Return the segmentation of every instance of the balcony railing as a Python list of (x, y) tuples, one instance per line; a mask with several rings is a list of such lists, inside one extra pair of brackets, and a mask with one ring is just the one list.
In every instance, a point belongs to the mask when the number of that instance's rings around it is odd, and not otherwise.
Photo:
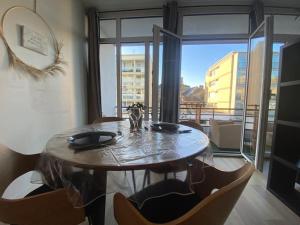
[[(206, 107), (199, 104), (198, 105), (186, 104), (180, 104), (180, 113), (179, 120), (194, 120), (203, 124), (207, 123), (210, 119), (229, 120), (237, 121), (242, 121), (243, 117), (243, 110), (245, 109), (239, 108), (226, 108), (210, 107)], [(123, 118), (128, 118), (128, 112), (126, 111), (127, 107), (123, 105), (122, 110), (122, 114)], [(151, 118), (152, 110), (151, 112), (151, 107), (149, 107), (149, 118)]]
[[(179, 119), (180, 121), (187, 120), (193, 120), (199, 123), (204, 126), (206, 125), (208, 126), (210, 120), (230, 120), (236, 122), (243, 122), (244, 110), (243, 108), (232, 108), (208, 107), (201, 104), (191, 104), (187, 103), (185, 104), (180, 104), (180, 109)], [(259, 114), (259, 105), (254, 105), (247, 109), (246, 120), (246, 129), (252, 129), (253, 125), (257, 123)], [(127, 106), (122, 107), (122, 118), (128, 118)], [(276, 109), (268, 109), (271, 114), (268, 119), (271, 124), (274, 120), (274, 114), (272, 117), (272, 113)], [(149, 107), (149, 117), (151, 120), (152, 114), (151, 107)]]
[[(180, 110), (179, 119), (180, 121), (187, 120), (193, 120), (201, 124), (205, 133), (210, 137), (211, 133), (211, 129), (210, 120), (230, 120), (236, 123), (242, 124), (244, 115), (244, 108), (228, 108), (208, 107), (201, 104), (180, 104)], [(245, 128), (245, 140), (252, 141), (255, 134), (258, 128), (259, 106), (257, 105), (248, 106), (246, 115)], [(274, 121), (274, 115), (275, 109), (271, 108), (269, 111), (268, 126), (272, 128)], [(128, 118), (128, 113), (125, 106), (122, 109), (122, 114), (123, 118)], [(214, 152), (224, 152), (224, 150), (212, 145), (211, 147)], [(151, 106), (148, 111), (149, 111), (149, 118), (151, 121), (152, 113)], [(235, 149), (229, 152), (239, 152), (239, 149)]]
[(227, 108), (211, 107), (207, 107), (200, 104), (190, 104), (186, 103), (188, 104), (180, 104), (180, 114), (179, 119), (182, 120), (193, 120), (200, 123), (201, 124), (208, 124), (208, 123), (211, 119), (222, 120), (230, 120), (238, 122), (238, 121), (242, 121), (243, 117), (243, 113), (244, 109), (240, 108)]

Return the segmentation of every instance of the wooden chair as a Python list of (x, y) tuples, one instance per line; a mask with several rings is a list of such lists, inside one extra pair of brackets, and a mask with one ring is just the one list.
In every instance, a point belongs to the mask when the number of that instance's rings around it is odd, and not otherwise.
[[(68, 199), (67, 194), (65, 189), (59, 189), (57, 190), (48, 192), (15, 200), (0, 198), (0, 221), (8, 224), (29, 225), (72, 225), (79, 224), (85, 220), (85, 213), (83, 208), (73, 208), (73, 207)], [(40, 156), (39, 154), (31, 155), (25, 155), (15, 152), (0, 144), (0, 169), (1, 173), (0, 180), (0, 193), (2, 197), (7, 186), (18, 177), (30, 171), (33, 171)]]
[(197, 129), (201, 131), (203, 131), (203, 129), (201, 125), (193, 120), (187, 120), (183, 121), (180, 121), (179, 124), (191, 127)]
[(118, 121), (122, 121), (123, 119), (119, 117), (100, 117), (96, 119), (93, 123), (93, 124), (98, 123), (109, 122)]
[[(191, 208), (185, 213), (177, 218), (163, 224), (167, 225), (196, 225), (200, 224), (207, 225), (223, 225), (233, 208), (250, 178), (255, 168), (249, 163), (246, 164), (241, 168), (235, 171), (227, 172), (220, 171), (212, 167), (203, 168), (203, 162), (197, 161), (191, 172), (192, 178), (195, 181), (199, 180), (202, 175), (199, 171), (204, 170), (206, 179), (201, 183), (193, 185), (193, 188), (197, 196), (202, 200)], [(150, 225), (159, 224), (151, 222), (144, 217), (140, 212), (126, 197), (119, 193), (114, 195), (114, 215), (119, 225)], [(181, 202), (178, 202), (178, 207), (182, 206)], [(213, 189), (218, 189), (218, 190), (212, 193)], [(152, 209), (155, 210), (155, 205)]]
[[(160, 174), (164, 173), (166, 177), (168, 172), (174, 172), (174, 176), (176, 176), (176, 172), (179, 172), (186, 169), (186, 164), (182, 165), (178, 165), (178, 164), (169, 168), (160, 168), (148, 170), (145, 170), (145, 172), (143, 180), (143, 188), (144, 186), (145, 188), (146, 182), (146, 180), (149, 185), (151, 183), (150, 172), (152, 172)], [(184, 121), (180, 121), (179, 124), (183, 125), (197, 129), (201, 131), (203, 131), (203, 129), (200, 124), (196, 122), (193, 120), (186, 120)]]

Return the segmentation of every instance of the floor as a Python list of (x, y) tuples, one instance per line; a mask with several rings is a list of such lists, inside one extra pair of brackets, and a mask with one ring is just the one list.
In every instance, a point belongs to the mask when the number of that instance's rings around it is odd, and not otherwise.
[[(274, 196), (266, 190), (266, 179), (263, 174), (259, 172), (255, 172), (244, 191), (231, 214), (224, 225), (300, 225), (300, 218), (290, 210)], [(234, 158), (214, 157), (214, 163), (216, 167), (222, 170), (233, 170), (238, 168), (244, 164), (244, 160), (239, 158)], [(116, 225), (113, 215), (112, 211), (113, 207), (111, 203), (112, 202), (113, 194), (107, 195), (106, 216), (106, 225)], [(80, 225), (87, 225), (87, 222)], [(1, 222), (0, 225), (4, 225)]]
[[(266, 178), (263, 174), (259, 172), (255, 172), (252, 177), (235, 207), (231, 214), (226, 221), (225, 225), (300, 225), (300, 218), (282, 203), (274, 196), (266, 190)], [(242, 166), (246, 162), (240, 158), (218, 157), (214, 157), (214, 165), (219, 169), (227, 171), (234, 170)], [(107, 213), (106, 225), (116, 225), (112, 212), (112, 205), (107, 205)], [(111, 200), (113, 196), (107, 196)]]
[(268, 177), (270, 162), (270, 160), (269, 159), (265, 159), (264, 161), (263, 168), (263, 175), (266, 177)]
[[(266, 178), (263, 174), (259, 172), (255, 172), (252, 177), (235, 207), (225, 224), (226, 225), (300, 225), (300, 218), (295, 214), (275, 197), (271, 193), (266, 190)], [(240, 167), (244, 163), (242, 159), (234, 158), (214, 158), (214, 160), (216, 167), (225, 170), (231, 170)]]

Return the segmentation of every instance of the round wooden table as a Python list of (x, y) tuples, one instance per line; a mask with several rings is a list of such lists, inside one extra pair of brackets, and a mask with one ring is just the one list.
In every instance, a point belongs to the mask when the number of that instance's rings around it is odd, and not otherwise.
[[(75, 167), (87, 169), (92, 169), (96, 171), (95, 176), (100, 180), (106, 180), (106, 171), (136, 170), (143, 169), (158, 169), (168, 165), (173, 165), (178, 163), (187, 162), (204, 152), (209, 143), (209, 139), (204, 133), (199, 130), (179, 124), (179, 133), (160, 132), (152, 131), (150, 127), (151, 122), (143, 121), (143, 127), (139, 132), (131, 133), (129, 121), (120, 121), (118, 122), (108, 122), (89, 125), (81, 128), (70, 130), (54, 136), (48, 141), (44, 155)], [(69, 148), (67, 140), (70, 136), (83, 132), (96, 131), (100, 130), (114, 132), (118, 134), (116, 138), (116, 143), (108, 146), (86, 151), (75, 151)], [(96, 224), (104, 224), (105, 206), (105, 198), (103, 198), (103, 204), (102, 211), (103, 221)], [(185, 134), (180, 132), (186, 130), (191, 130)]]
[[(144, 122), (143, 127), (138, 133), (130, 133), (129, 121), (121, 121), (117, 122), (110, 122), (94, 124), (80, 128), (67, 131), (61, 134), (57, 134), (49, 140), (46, 146), (46, 153), (51, 156), (77, 167), (98, 170), (126, 170), (145, 169), (163, 166), (166, 164), (179, 162), (179, 161), (191, 159), (202, 153), (207, 147), (209, 143), (208, 137), (202, 132), (196, 129), (181, 125), (179, 125), (179, 131), (188, 130), (192, 131), (188, 133), (171, 133), (151, 131), (150, 122)], [(109, 131), (118, 133), (117, 139), (117, 143), (107, 147), (85, 151), (75, 151), (69, 148), (67, 138), (77, 133), (98, 130)]]

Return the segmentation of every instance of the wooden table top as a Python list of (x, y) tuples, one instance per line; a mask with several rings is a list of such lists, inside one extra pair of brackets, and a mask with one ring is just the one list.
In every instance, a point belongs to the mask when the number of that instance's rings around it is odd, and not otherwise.
[[(109, 122), (89, 125), (84, 127), (67, 131), (61, 134), (57, 134), (48, 141), (44, 155), (64, 162), (80, 168), (116, 171), (120, 170), (141, 169), (155, 168), (164, 164), (176, 163), (183, 160), (189, 160), (201, 154), (207, 147), (209, 143), (208, 137), (201, 131), (183, 125), (179, 125), (179, 130), (193, 130), (189, 133), (168, 133), (151, 131), (150, 122), (144, 121), (143, 126), (148, 127), (148, 130), (143, 128), (137, 133), (130, 133), (130, 126), (129, 121), (120, 121), (118, 122)], [(92, 131), (100, 131), (98, 130), (119, 133), (116, 138), (116, 144), (91, 150), (76, 152), (70, 148), (66, 138), (78, 133)]]

